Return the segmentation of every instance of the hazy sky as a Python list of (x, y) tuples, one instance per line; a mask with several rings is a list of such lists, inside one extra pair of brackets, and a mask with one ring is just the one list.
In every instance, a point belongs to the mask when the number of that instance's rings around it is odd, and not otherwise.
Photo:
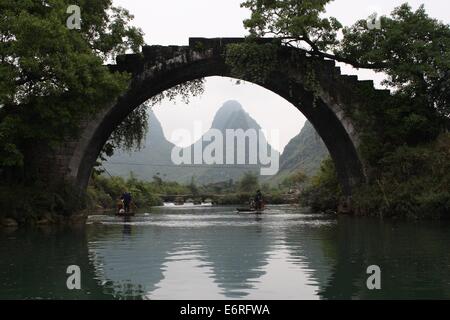
[[(113, 0), (115, 5), (125, 7), (136, 17), (133, 24), (142, 28), (145, 33), (146, 44), (173, 45), (187, 45), (189, 37), (240, 37), (246, 35), (246, 31), (243, 27), (242, 21), (249, 16), (249, 12), (239, 7), (242, 0)], [(298, 134), (304, 123), (305, 119), (302, 114), (282, 98), (260, 87), (249, 83), (237, 85), (228, 78), (213, 77), (206, 80), (205, 92), (202, 97), (191, 99), (191, 103), (187, 105), (165, 101), (154, 109), (157, 116), (162, 123), (165, 135), (170, 140), (173, 130), (181, 128), (192, 130), (194, 121), (201, 121), (205, 132), (209, 129), (215, 113), (225, 101), (233, 99), (241, 102), (245, 110), (266, 130), (279, 130), (281, 139), (279, 143), (282, 150), (292, 137)], [(400, 4), (407, 2), (416, 8), (423, 3), (431, 16), (450, 23), (450, 0), (440, 0), (336, 0), (327, 7), (327, 14), (337, 17), (344, 25), (350, 25), (360, 18), (365, 18), (375, 11), (381, 14), (387, 14)], [(379, 83), (380, 77), (368, 72), (357, 72), (349, 68), (343, 67), (344, 72), (348, 74), (357, 74), (362, 79), (373, 79)]]

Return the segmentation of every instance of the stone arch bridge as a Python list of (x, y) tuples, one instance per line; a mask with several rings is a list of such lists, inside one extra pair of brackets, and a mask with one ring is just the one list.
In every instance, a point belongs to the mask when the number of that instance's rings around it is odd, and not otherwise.
[[(133, 54), (118, 56), (116, 64), (110, 67), (115, 71), (126, 71), (132, 74), (128, 90), (115, 102), (106, 107), (93, 118), (87, 119), (82, 123), (79, 137), (66, 143), (55, 152), (47, 156), (46, 161), (52, 167), (48, 181), (70, 183), (81, 195), (87, 186), (95, 163), (102, 148), (116, 127), (134, 110), (147, 100), (166, 90), (189, 81), (211, 76), (222, 76), (233, 77), (232, 72), (225, 62), (224, 53), (227, 45), (246, 41), (241, 38), (189, 38), (189, 46), (144, 46), (141, 54)], [(358, 107), (362, 102), (360, 96), (355, 94), (361, 87), (375, 91), (384, 97), (389, 97), (389, 91), (379, 91), (374, 89), (372, 81), (358, 81), (357, 76), (343, 76), (332, 60), (322, 60), (318, 63), (314, 63), (314, 71), (319, 88), (315, 95), (308, 90), (306, 71), (313, 58), (307, 56), (304, 52), (297, 49), (282, 47), (279, 51), (279, 61), (285, 61), (269, 80), (258, 84), (286, 99), (309, 119), (326, 145), (335, 164), (342, 189), (347, 196), (351, 196), (353, 190), (366, 180), (365, 167), (358, 153), (361, 132), (347, 115), (344, 107)], [(261, 42), (274, 41), (264, 38)], [(297, 62), (291, 62), (294, 55)], [(252, 79), (240, 79), (250, 81)]]

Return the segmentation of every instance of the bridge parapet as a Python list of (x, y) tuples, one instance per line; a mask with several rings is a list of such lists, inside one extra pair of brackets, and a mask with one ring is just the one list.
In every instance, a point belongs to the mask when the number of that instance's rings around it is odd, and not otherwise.
[[(139, 80), (147, 77), (152, 73), (165, 69), (212, 57), (222, 58), (227, 45), (246, 42), (246, 38), (212, 38), (190, 37), (188, 46), (163, 46), (159, 45), (145, 46), (142, 49), (142, 53), (121, 55), (117, 57), (117, 65), (111, 65), (110, 68), (115, 71), (126, 71), (132, 73), (134, 80)], [(320, 62), (315, 65), (316, 70), (316, 74), (320, 75), (321, 88), (325, 95), (332, 99), (330, 94), (334, 92), (335, 99), (338, 104), (353, 104), (356, 102), (351, 98), (361, 99), (352, 93), (361, 89), (370, 90), (380, 95), (381, 98), (387, 98), (390, 94), (390, 90), (375, 90), (373, 81), (369, 80), (359, 80), (357, 76), (351, 75), (342, 75), (340, 67), (336, 66), (336, 62), (333, 60), (309, 57), (304, 51), (297, 49), (288, 47), (284, 47), (280, 58), (284, 60), (292, 59), (296, 62), (297, 70), (291, 70), (295, 77), (303, 83), (308, 65), (313, 58), (316, 62)], [(276, 43), (281, 44), (281, 40), (274, 38), (262, 38), (254, 40), (261, 44)]]
[[(163, 64), (178, 57), (184, 57), (184, 60), (190, 60), (189, 58), (197, 53), (197, 54), (203, 54), (207, 51), (213, 55), (219, 55), (224, 53), (227, 45), (232, 44), (242, 43), (246, 41), (246, 38), (209, 38), (193, 37), (189, 39), (189, 46), (180, 46), (172, 45), (166, 46), (158, 45), (142, 46), (142, 52), (137, 54), (126, 54), (117, 56), (116, 60), (116, 64), (108, 66), (114, 71), (126, 71), (135, 74), (139, 73), (143, 68), (156, 65)], [(255, 42), (260, 44), (273, 43), (280, 43), (280, 41), (274, 38), (264, 38), (260, 39), (256, 39)]]

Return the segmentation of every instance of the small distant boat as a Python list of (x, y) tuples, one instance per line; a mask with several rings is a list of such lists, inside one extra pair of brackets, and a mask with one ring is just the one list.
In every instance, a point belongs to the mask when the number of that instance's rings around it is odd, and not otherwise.
[(240, 213), (248, 213), (257, 214), (261, 214), (263, 213), (265, 209), (264, 208), (259, 210), (252, 208), (237, 208), (237, 212)]
[(137, 206), (132, 202), (130, 203), (129, 212), (126, 212), (124, 204), (122, 200), (120, 202), (119, 200), (116, 206), (116, 211), (115, 215), (117, 216), (124, 217), (131, 217), (135, 215), (135, 212), (130, 210), (133, 210), (133, 208), (137, 208)]
[(135, 213), (133, 212), (129, 212), (127, 213), (119, 211), (120, 212), (116, 212), (116, 216), (123, 217), (131, 217), (135, 216)]
[[(249, 207), (241, 208), (237, 208), (237, 212), (240, 213), (249, 213), (258, 214), (262, 214), (266, 208), (265, 203), (263, 202), (261, 202), (259, 206), (256, 205), (256, 202), (252, 201), (251, 201), (249, 205)], [(258, 206), (260, 208), (257, 208)]]

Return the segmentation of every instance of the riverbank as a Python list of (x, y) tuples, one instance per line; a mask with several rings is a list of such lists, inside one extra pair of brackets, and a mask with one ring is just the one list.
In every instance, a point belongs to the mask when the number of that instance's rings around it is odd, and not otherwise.
[[(373, 216), (387, 218), (421, 220), (445, 220), (450, 219), (450, 133), (440, 135), (435, 141), (417, 146), (402, 146), (387, 154), (379, 160), (378, 170), (371, 172), (368, 183), (357, 189), (348, 205), (352, 214), (359, 216)], [(329, 158), (323, 163), (319, 174), (311, 179), (311, 184), (303, 193), (300, 198), (303, 205), (312, 207), (314, 211), (332, 210), (337, 211), (345, 198), (340, 189), (334, 165)]]
[(241, 179), (243, 180), (233, 183), (227, 182), (210, 185), (197, 185), (193, 179), (190, 184), (185, 185), (174, 182), (164, 181), (156, 176), (153, 181), (146, 181), (140, 180), (131, 174), (129, 178), (125, 179), (121, 177), (107, 177), (100, 175), (94, 175), (87, 190), (86, 205), (89, 210), (115, 210), (118, 201), (125, 190), (131, 193), (133, 197), (133, 202), (136, 208), (148, 208), (163, 205), (164, 202), (179, 202), (183, 203), (188, 201), (197, 202), (202, 202), (207, 199), (215, 205), (235, 205), (237, 206), (248, 205), (249, 201), (254, 198), (257, 189), (261, 189), (267, 204), (294, 204), (298, 203), (298, 198), (293, 194), (288, 193), (288, 188), (281, 189), (259, 184), (258, 177), (248, 174)]
[[(0, 214), (0, 226), (11, 228), (22, 225), (45, 225), (83, 223), (86, 218), (86, 211), (99, 210), (114, 210), (121, 195), (125, 190), (130, 191), (138, 208), (161, 206), (164, 201), (160, 195), (212, 194), (219, 195), (214, 204), (245, 206), (254, 195), (254, 188), (261, 188), (269, 204), (297, 203), (305, 207), (309, 207), (315, 212), (344, 212), (353, 215), (400, 219), (424, 220), (429, 219), (450, 219), (450, 133), (445, 133), (431, 143), (418, 145), (414, 147), (402, 146), (382, 157), (378, 166), (379, 170), (371, 172), (368, 183), (355, 190), (352, 199), (344, 198), (340, 188), (333, 162), (329, 159), (323, 163), (319, 174), (307, 180), (308, 187), (302, 187), (303, 191), (300, 195), (291, 195), (282, 190), (259, 184), (257, 179), (250, 176), (237, 183), (209, 186), (198, 186), (193, 182), (189, 185), (181, 185), (177, 183), (163, 181), (157, 177), (152, 182), (140, 181), (132, 175), (127, 179), (94, 175), (88, 188), (86, 197), (83, 201), (77, 200), (75, 204), (65, 202), (63, 197), (55, 192), (42, 192), (46, 186), (37, 184), (27, 187), (16, 185), (0, 186), (0, 199), (2, 199)], [(69, 191), (63, 191), (69, 194), (74, 194)]]
[(36, 226), (78, 226), (83, 225), (86, 223), (89, 214), (88, 211), (83, 211), (70, 216), (64, 216), (56, 214), (48, 214), (38, 217), (25, 217), (20, 219), (9, 217), (0, 217), (0, 229), (15, 229), (23, 227)]

